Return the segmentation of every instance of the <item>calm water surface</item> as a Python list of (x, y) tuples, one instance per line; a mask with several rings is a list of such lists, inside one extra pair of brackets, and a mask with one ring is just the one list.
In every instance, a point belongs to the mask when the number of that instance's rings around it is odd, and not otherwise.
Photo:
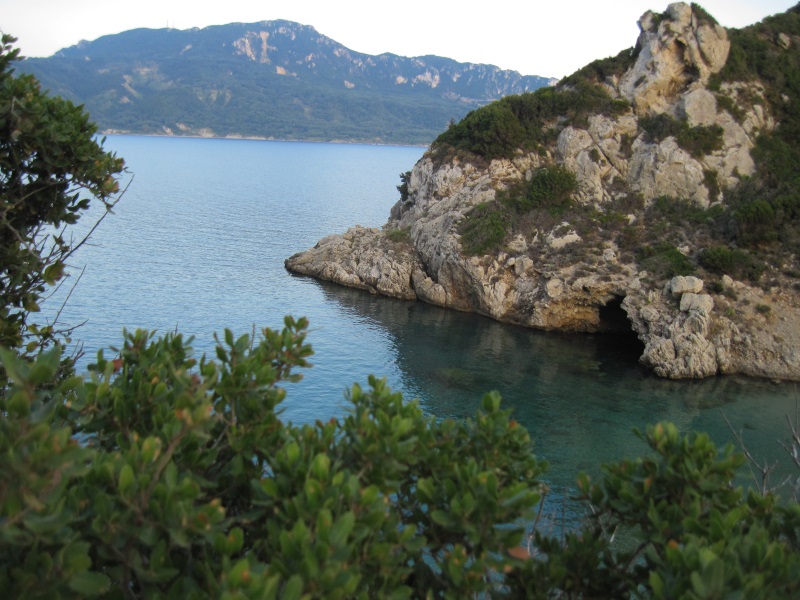
[[(537, 454), (552, 463), (548, 477), (557, 493), (568, 491), (579, 469), (597, 474), (599, 464), (641, 454), (644, 446), (630, 431), (666, 419), (685, 429), (707, 430), (717, 442), (733, 441), (721, 411), (744, 435), (754, 455), (772, 460), (784, 456), (777, 439), (788, 439), (785, 414), (796, 415), (795, 386), (728, 376), (690, 383), (659, 380), (638, 366), (636, 340), (618, 337), (541, 333), (422, 304), (388, 299), (290, 274), (282, 267), (285, 258), (353, 225), (381, 226), (398, 196), (399, 173), (409, 170), (422, 154), (422, 148), (230, 140), (211, 140), (109, 136), (105, 146), (124, 158), (132, 175), (129, 189), (114, 212), (73, 259), (73, 275), (86, 268), (60, 319), (71, 326), (86, 321), (76, 336), (82, 340), (89, 360), (99, 349), (120, 344), (122, 328), (180, 332), (195, 336), (195, 352), (213, 354), (213, 333), (230, 327), (236, 335), (250, 332), (253, 326), (279, 328), (285, 314), (309, 317), (314, 364), (302, 382), (289, 388), (284, 416), (298, 423), (342, 414), (345, 392), (355, 381), (365, 385), (368, 374), (385, 375), (391, 386), (420, 401), (426, 412), (439, 416), (473, 416), (483, 392), (496, 388), (536, 440)], [(59, 306), (58, 296), (45, 306), (50, 315)]]

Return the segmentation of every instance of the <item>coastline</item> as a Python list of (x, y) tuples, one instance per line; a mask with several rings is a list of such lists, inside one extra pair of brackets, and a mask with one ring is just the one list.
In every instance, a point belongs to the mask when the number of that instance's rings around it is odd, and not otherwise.
[(114, 135), (144, 137), (179, 138), (202, 139), (233, 140), (268, 141), (294, 143), (348, 144), (394, 147), (403, 147), (426, 148), (431, 144), (394, 143), (362, 140), (355, 139), (351, 140), (332, 139), (330, 140), (310, 139), (292, 139), (269, 137), (237, 135), (220, 136), (214, 135), (183, 134), (153, 133), (144, 133), (107, 129), (98, 131), (98, 135), (107, 136)]

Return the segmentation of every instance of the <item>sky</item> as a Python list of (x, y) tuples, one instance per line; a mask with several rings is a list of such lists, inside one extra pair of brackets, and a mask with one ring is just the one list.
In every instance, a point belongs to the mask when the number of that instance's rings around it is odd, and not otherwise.
[[(597, 58), (609, 57), (635, 44), (638, 34), (637, 19), (648, 9), (664, 11), (669, 3), (650, 0), (515, 0), (498, 3), (494, 0), (406, 0), (384, 4), (379, 0), (133, 0), (127, 3), (110, 0), (0, 0), (0, 30), (18, 38), (17, 45), (25, 56), (47, 56), (78, 42), (140, 27), (184, 29), (231, 23), (284, 19), (305, 24), (354, 51), (375, 55), (388, 52), (404, 56), (440, 55), (462, 62), (491, 64), (527, 75), (561, 78)], [(798, 0), (705, 0), (700, 4), (725, 27), (742, 27), (794, 6)]]

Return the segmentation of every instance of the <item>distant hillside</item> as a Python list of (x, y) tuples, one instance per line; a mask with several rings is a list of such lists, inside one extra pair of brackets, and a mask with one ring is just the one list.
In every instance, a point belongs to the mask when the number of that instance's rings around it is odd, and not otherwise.
[(545, 77), (529, 76), (491, 66), (462, 63), (435, 56), (408, 58), (390, 54), (373, 56), (352, 51), (310, 27), (287, 21), (266, 21), (261, 23), (220, 25), (199, 29), (138, 29), (104, 37), (59, 51), (52, 57), (26, 59), (18, 68), (39, 78), (45, 88), (85, 106), (100, 128), (107, 131), (184, 135), (235, 136), (306, 140), (347, 140), (372, 142), (428, 144), (453, 120), (458, 120), (472, 109), (506, 95), (535, 90), (552, 82)]

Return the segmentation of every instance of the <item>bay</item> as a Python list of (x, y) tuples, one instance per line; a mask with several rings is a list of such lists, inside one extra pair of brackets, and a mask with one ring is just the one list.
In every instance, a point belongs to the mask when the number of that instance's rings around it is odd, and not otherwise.
[[(666, 419), (683, 429), (706, 431), (720, 444), (734, 441), (722, 413), (742, 432), (751, 452), (760, 459), (783, 462), (773, 478), (792, 474), (778, 440), (789, 440), (785, 416), (796, 417), (798, 395), (794, 385), (737, 377), (721, 377), (682, 383), (657, 379), (638, 365), (639, 344), (633, 336), (569, 335), (534, 331), (419, 303), (394, 300), (290, 274), (282, 266), (287, 257), (353, 225), (381, 227), (398, 195), (399, 173), (409, 170), (422, 154), (423, 148), (267, 141), (109, 136), (104, 145), (127, 160), (127, 190), (119, 204), (71, 260), (69, 281), (45, 304), (44, 315), (52, 319), (69, 293), (59, 321), (70, 326), (84, 323), (73, 336), (84, 345), (83, 369), (101, 349), (121, 345), (123, 328), (181, 332), (194, 338), (195, 353), (213, 355), (214, 335), (229, 327), (237, 336), (263, 327), (280, 328), (285, 314), (309, 317), (309, 341), (316, 352), (302, 382), (289, 386), (283, 417), (299, 424), (343, 415), (346, 391), (356, 382), (365, 387), (369, 374), (386, 377), (390, 385), (437, 417), (474, 416), (484, 392), (496, 389), (536, 441), (536, 454), (552, 463), (548, 475), (557, 501), (569, 495), (578, 470), (598, 474), (600, 464), (640, 455), (646, 448), (631, 430)], [(85, 230), (101, 212), (97, 207), (75, 229)]]

